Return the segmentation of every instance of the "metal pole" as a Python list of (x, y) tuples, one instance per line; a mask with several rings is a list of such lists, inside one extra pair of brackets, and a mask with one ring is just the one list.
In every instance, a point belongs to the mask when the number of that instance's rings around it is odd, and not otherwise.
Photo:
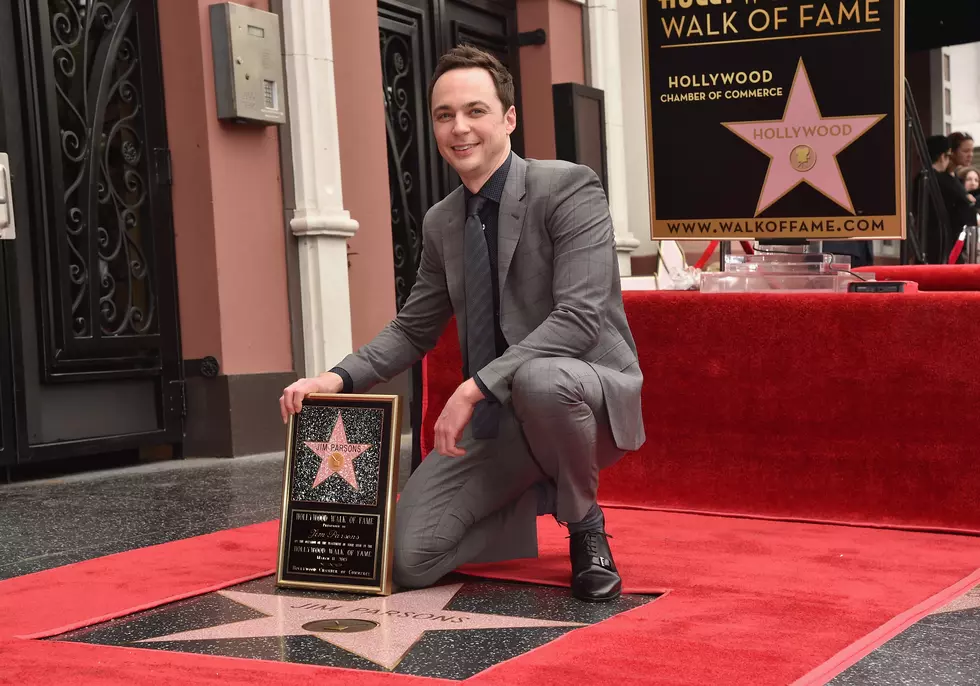
[(966, 233), (964, 249), (964, 262), (968, 264), (978, 264), (978, 226), (966, 227)]
[(719, 263), (720, 267), (719, 271), (724, 272), (726, 263), (726, 256), (731, 253), (731, 242), (723, 240), (719, 242)]

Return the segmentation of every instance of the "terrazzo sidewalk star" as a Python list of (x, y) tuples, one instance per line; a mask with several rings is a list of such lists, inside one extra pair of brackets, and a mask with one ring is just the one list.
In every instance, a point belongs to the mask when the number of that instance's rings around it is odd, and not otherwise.
[(166, 642), (299, 635), (312, 635), (390, 670), (396, 668), (405, 655), (426, 631), (549, 627), (579, 627), (585, 624), (499, 615), (444, 610), (464, 584), (450, 584), (421, 590), (402, 592), (391, 596), (349, 601), (316, 599), (269, 594), (221, 591), (221, 595), (269, 616), (262, 618), (243, 621), (146, 639), (138, 642)]

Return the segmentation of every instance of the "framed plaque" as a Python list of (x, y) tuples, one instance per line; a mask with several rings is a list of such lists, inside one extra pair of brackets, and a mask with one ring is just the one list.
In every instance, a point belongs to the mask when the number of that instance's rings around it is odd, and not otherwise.
[(400, 445), (400, 397), (395, 395), (308, 395), (299, 414), (291, 416), (287, 433), (276, 584), (285, 587), (386, 595), (391, 594), (392, 543)]

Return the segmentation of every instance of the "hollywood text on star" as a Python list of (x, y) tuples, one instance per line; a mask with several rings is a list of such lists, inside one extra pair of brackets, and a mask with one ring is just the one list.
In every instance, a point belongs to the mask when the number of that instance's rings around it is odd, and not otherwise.
[(880, 22), (880, 0), (831, 0), (788, 3), (784, 0), (651, 0), (660, 4), (663, 36), (667, 41), (686, 42), (695, 39), (723, 37), (727, 40), (770, 34), (792, 32), (801, 35), (831, 31), (858, 30)]
[(756, 140), (772, 140), (777, 139), (781, 140), (834, 137), (847, 137), (853, 133), (853, 126), (846, 124), (795, 126), (769, 126), (752, 128), (752, 138)]

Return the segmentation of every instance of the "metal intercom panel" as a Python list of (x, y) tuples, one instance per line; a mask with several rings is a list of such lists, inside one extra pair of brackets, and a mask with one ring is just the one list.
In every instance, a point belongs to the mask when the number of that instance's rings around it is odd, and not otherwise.
[(238, 121), (280, 124), (285, 123), (285, 90), (279, 18), (276, 14), (229, 2), (210, 5), (210, 20), (218, 118)]

